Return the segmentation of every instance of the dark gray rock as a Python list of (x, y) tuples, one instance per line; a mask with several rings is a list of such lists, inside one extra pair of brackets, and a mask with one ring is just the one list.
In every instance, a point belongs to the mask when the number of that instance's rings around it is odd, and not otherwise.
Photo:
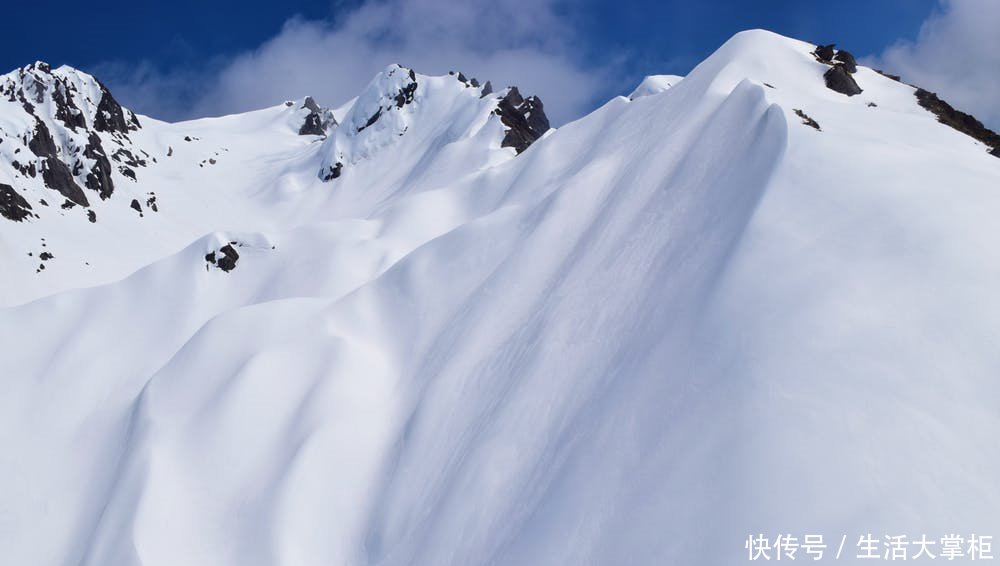
[(55, 190), (72, 202), (85, 207), (89, 206), (89, 202), (81, 187), (76, 182), (70, 170), (66, 164), (54, 157), (47, 157), (42, 162), (42, 177), (43, 181), (48, 188)]
[(36, 121), (32, 136), (28, 142), (28, 147), (36, 156), (43, 157), (56, 157), (58, 152), (56, 145), (45, 123), (36, 117)]
[(315, 135), (322, 136), (326, 133), (322, 125), (321, 117), (315, 113), (311, 114), (307, 115), (303, 124), (300, 128), (298, 132), (299, 135)]
[(902, 78), (898, 75), (891, 74), (879, 69), (873, 69), (875, 72), (880, 74), (885, 77), (900, 83)]
[(230, 242), (216, 251), (212, 251), (205, 255), (205, 261), (210, 264), (214, 265), (225, 272), (229, 272), (234, 269), (240, 256), (234, 246), (237, 242)]
[(312, 135), (325, 136), (331, 127), (338, 125), (332, 113), (329, 109), (322, 108), (316, 103), (312, 97), (306, 97), (302, 108), (310, 110), (310, 112), (306, 117), (303, 124), (298, 131), (299, 135)]
[(508, 129), (501, 143), (501, 147), (513, 147), (519, 155), (535, 141), (551, 128), (541, 101), (535, 95), (524, 99), (516, 87), (511, 87), (506, 95), (501, 99), (495, 112), (500, 116), (502, 122)]
[(833, 65), (824, 75), (826, 86), (832, 90), (850, 96), (854, 96), (863, 92), (851, 75), (842, 65)]
[(369, 118), (364, 126), (358, 128), (357, 131), (359, 133), (372, 125), (378, 120), (382, 113), (382, 108), (380, 108)]
[(816, 48), (814, 52), (817, 58), (823, 62), (832, 62), (835, 54), (834, 48), (836, 44), (831, 44), (827, 45), (821, 45)]
[(74, 131), (78, 129), (86, 129), (86, 122), (83, 113), (76, 105), (73, 99), (72, 91), (62, 83), (58, 83), (56, 88), (51, 95), (56, 108), (55, 117), (66, 125), (66, 127)]
[(95, 133), (91, 132), (88, 139), (88, 143), (84, 150), (83, 155), (90, 159), (95, 160), (95, 164), (87, 175), (85, 180), (85, 184), (87, 188), (98, 193), (102, 200), (106, 200), (111, 197), (114, 191), (114, 185), (111, 176), (112, 168), (111, 164), (101, 143), (100, 137)]
[(857, 64), (854, 56), (850, 52), (843, 50), (839, 50), (833, 59), (842, 65), (847, 72), (853, 74), (857, 72)]
[(121, 174), (126, 177), (131, 179), (132, 181), (136, 181), (137, 179), (135, 171), (133, 169), (123, 166), (119, 166), (118, 169)]
[[(401, 108), (406, 105), (413, 102), (418, 83), (411, 78), (412, 81), (399, 90), (395, 98), (397, 108)], [(411, 77), (413, 76), (412, 70), (411, 72)]]
[(800, 118), (802, 119), (802, 123), (815, 129), (818, 131), (822, 131), (820, 125), (812, 118), (806, 114), (803, 110), (799, 109), (794, 109), (794, 113)]
[(130, 131), (136, 130), (141, 126), (135, 114), (130, 111), (124, 110), (104, 85), (98, 81), (101, 91), (101, 99), (98, 104), (94, 127), (98, 131), (126, 134)]
[(937, 116), (938, 121), (983, 143), (991, 148), (989, 152), (992, 156), (1000, 157), (1000, 135), (984, 126), (980, 121), (973, 116), (956, 109), (933, 93), (917, 87), (915, 95), (920, 106)]
[(328, 181), (340, 177), (342, 172), (343, 164), (340, 162), (338, 162), (333, 166), (328, 167), (328, 171), (322, 176), (322, 181)]
[[(124, 148), (118, 148), (111, 157), (111, 159), (124, 164), (130, 167), (147, 167), (147, 161), (136, 156), (130, 151)], [(91, 136), (92, 144), (93, 142), (93, 138), (96, 136)], [(97, 137), (97, 144), (101, 141)]]
[(32, 207), (12, 186), (0, 183), (0, 216), (16, 222), (20, 222), (32, 215), (31, 214)]

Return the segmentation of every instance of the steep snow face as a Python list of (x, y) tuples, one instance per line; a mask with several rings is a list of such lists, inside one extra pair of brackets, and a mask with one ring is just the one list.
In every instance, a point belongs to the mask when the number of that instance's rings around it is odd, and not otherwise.
[[(491, 564), (739, 564), (748, 534), (822, 534), (833, 548), (847, 535), (844, 562), (852, 564), (859, 535), (1000, 533), (997, 383), (1000, 263), (995, 219), (1000, 213), (1000, 161), (917, 105), (914, 89), (859, 66), (855, 78), (864, 93), (850, 98), (827, 88), (812, 45), (760, 31), (738, 34), (675, 86), (654, 96), (616, 98), (588, 116), (545, 135), (519, 156), (502, 144), (495, 99), (450, 77), (382, 76), (349, 107), (332, 111), (341, 123), (325, 138), (300, 134), (288, 122), (300, 105), (168, 126), (143, 117), (133, 141), (172, 155), (144, 177), (162, 195), (187, 182), (170, 207), (196, 218), (127, 227), (177, 241), (210, 225), (172, 253), (147, 252), (148, 265), (122, 279), (0, 310), (4, 368), (0, 383), (0, 553), (12, 563), (48, 565)], [(324, 183), (315, 173), (343, 150), (343, 174)], [(395, 107), (395, 92), (416, 80), (413, 101)], [(42, 222), (0, 222), (4, 236)], [(230, 271), (217, 266), (230, 250), (239, 255)], [(200, 216), (198, 199), (225, 216)]]
[(629, 96), (632, 100), (642, 97), (660, 93), (665, 91), (675, 85), (683, 79), (683, 76), (671, 75), (651, 75), (645, 77), (641, 83), (637, 86)]

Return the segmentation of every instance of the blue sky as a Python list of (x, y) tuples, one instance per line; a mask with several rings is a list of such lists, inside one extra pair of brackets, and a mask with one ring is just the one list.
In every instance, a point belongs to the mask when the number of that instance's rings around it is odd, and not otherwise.
[[(738, 30), (760, 27), (812, 42), (832, 42), (910, 76), (939, 90), (962, 76), (948, 77), (949, 47), (971, 28), (985, 22), (982, 41), (995, 41), (988, 26), (1000, 23), (996, 0), (758, 0), (645, 1), (479, 0), (376, 0), (210, 1), (174, 0), (169, 3), (137, 0), (84, 3), (49, 1), (19, 4), (14, 14), (21, 25), (7, 26), (0, 67), (6, 71), (39, 59), (78, 67), (102, 78), (124, 103), (149, 116), (175, 119), (248, 110), (311, 94), (330, 106), (346, 101), (386, 64), (396, 61), (431, 75), (455, 68), (497, 83), (514, 83), (541, 95), (558, 123), (577, 117), (613, 95), (626, 92), (646, 74), (684, 74)], [(993, 119), (996, 104), (972, 95), (996, 84), (952, 91), (966, 106)], [(957, 28), (934, 36), (935, 21), (949, 23), (962, 9), (970, 15)], [(940, 71), (928, 70), (929, 53), (940, 60)]]

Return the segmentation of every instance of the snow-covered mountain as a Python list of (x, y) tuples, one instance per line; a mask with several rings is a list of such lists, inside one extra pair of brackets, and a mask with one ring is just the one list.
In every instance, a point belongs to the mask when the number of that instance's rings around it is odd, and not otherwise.
[(747, 560), (748, 535), (823, 534), (832, 552), (846, 535), (845, 563), (859, 535), (1000, 535), (1000, 403), (1000, 158), (996, 136), (937, 97), (855, 63), (849, 54), (760, 31), (740, 32), (685, 77), (657, 76), (578, 121), (550, 130), (541, 100), (457, 74), (431, 78), (394, 64), (378, 74), (355, 100), (331, 109), (308, 97), (247, 114), (169, 124), (123, 109), (99, 81), (80, 71), (37, 63), (0, 77), (0, 555), (10, 564), (99, 566), (736, 564)]

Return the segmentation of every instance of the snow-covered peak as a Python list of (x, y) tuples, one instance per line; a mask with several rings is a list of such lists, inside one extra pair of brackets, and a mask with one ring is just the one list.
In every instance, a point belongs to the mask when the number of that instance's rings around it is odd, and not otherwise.
[(684, 77), (676, 75), (648, 75), (641, 82), (629, 95), (629, 99), (634, 99), (664, 92), (681, 81)]
[(512, 156), (502, 148), (511, 147), (519, 154), (550, 128), (541, 101), (535, 97), (523, 98), (515, 86), (494, 93), (491, 83), (480, 84), (477, 79), (468, 79), (462, 73), (439, 76), (426, 76), (394, 63), (377, 75), (351, 105), (340, 124), (331, 134), (323, 148), (324, 159), (319, 172), (320, 178), (327, 181), (339, 178), (346, 169), (381, 152), (386, 147), (393, 146), (394, 151), (415, 151), (423, 154), (424, 167), (438, 151), (454, 144), (467, 145), (469, 152), (479, 154), (468, 163), (485, 163), (495, 161), (496, 155)]
[(27, 114), (59, 121), (67, 128), (75, 131), (81, 128), (104, 132), (126, 134), (139, 128), (140, 124), (134, 113), (121, 107), (104, 85), (92, 75), (65, 65), (54, 69), (47, 63), (39, 61), (0, 76), (0, 92), (8, 103), (19, 103)]
[[(357, 98), (351, 109), (342, 122), (349, 135), (355, 135), (378, 122), (383, 112), (390, 112), (393, 107), (399, 110), (413, 102), (418, 83), (417, 76), (414, 71), (397, 64), (392, 64), (375, 76)], [(405, 120), (402, 112), (395, 112), (389, 119), (382, 121), (376, 129), (398, 129), (405, 126)]]
[(44, 193), (48, 190), (56, 191), (63, 198), (53, 200), (56, 205), (89, 207), (94, 196), (106, 201), (114, 193), (117, 176), (109, 160), (128, 162), (119, 168), (117, 174), (135, 179), (135, 168), (144, 160), (135, 156), (140, 149), (133, 146), (129, 135), (142, 127), (135, 114), (120, 106), (105, 86), (90, 75), (66, 66), (54, 70), (47, 63), (37, 62), (0, 76), (0, 177), (0, 181), (11, 187), (8, 191), (19, 195), (17, 216), (22, 219), (37, 215), (30, 202), (43, 203), (45, 198), (25, 199), (28, 192)]

